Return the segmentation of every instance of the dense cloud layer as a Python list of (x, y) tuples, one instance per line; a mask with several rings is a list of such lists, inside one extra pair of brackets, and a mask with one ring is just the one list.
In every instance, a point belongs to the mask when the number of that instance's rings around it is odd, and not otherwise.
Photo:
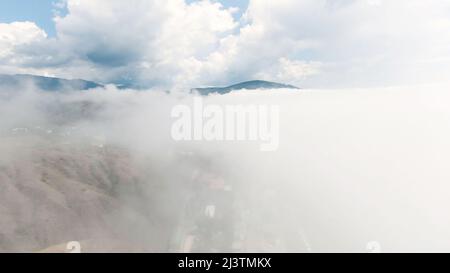
[(234, 16), (236, 9), (227, 9), (215, 1), (192, 1), (189, 5), (182, 0), (157, 1), (135, 0), (130, 2), (98, 0), (92, 1), (66, 0), (67, 15), (55, 17), (57, 37), (45, 39), (45, 34), (31, 23), (1, 24), (0, 71), (10, 73), (25, 72), (118, 83), (131, 83), (138, 86), (157, 86), (167, 88), (185, 89), (202, 85), (215, 85), (257, 78), (306, 86), (357, 86), (394, 85), (403, 83), (443, 81), (449, 69), (450, 5), (446, 0), (434, 0), (426, 3), (420, 0), (408, 1), (361, 0), (357, 1), (303, 0), (284, 0), (278, 1), (260, 0), (250, 1), (248, 9), (238, 21)]
[[(450, 125), (448, 86), (434, 86), (349, 90), (259, 90), (206, 97), (203, 103), (222, 107), (231, 104), (278, 105), (280, 109), (279, 150), (261, 153), (258, 142), (214, 141), (174, 141), (171, 136), (171, 127), (175, 120), (170, 114), (175, 105), (192, 105), (194, 96), (153, 92), (119, 91), (111, 89), (80, 93), (45, 93), (30, 91), (3, 98), (0, 102), (1, 155), (0, 160), (2, 207), (5, 217), (0, 217), (3, 234), (0, 238), (1, 250), (35, 250), (70, 240), (97, 240), (106, 236), (99, 249), (112, 251), (113, 238), (126, 238), (131, 245), (122, 246), (121, 250), (168, 251), (167, 242), (174, 238), (188, 200), (205, 189), (191, 186), (193, 174), (220, 176), (233, 187), (234, 201), (226, 204), (234, 213), (226, 222), (237, 233), (228, 243), (240, 242), (241, 251), (365, 251), (368, 243), (374, 241), (384, 251), (448, 251), (450, 247), (448, 240), (450, 223), (447, 216), (450, 174), (448, 170)], [(33, 228), (19, 229), (33, 223)]]

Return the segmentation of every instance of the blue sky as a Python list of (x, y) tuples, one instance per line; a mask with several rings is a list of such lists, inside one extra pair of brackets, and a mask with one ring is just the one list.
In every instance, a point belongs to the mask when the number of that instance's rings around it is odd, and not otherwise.
[[(46, 31), (48, 35), (52, 37), (55, 36), (55, 28), (53, 20), (52, 21), (54, 7), (53, 4), (56, 0), (0, 0), (0, 23), (10, 23), (16, 21), (30, 21), (35, 22), (38, 26)], [(239, 17), (248, 5), (248, 0), (221, 0), (220, 2), (226, 7), (239, 7), (241, 12), (235, 15)], [(188, 0), (187, 3), (193, 2), (198, 0)]]
[(0, 0), (0, 22), (5, 23), (10, 23), (16, 21), (31, 21), (36, 23), (40, 27), (46, 31), (50, 36), (54, 36), (55, 32), (54, 24), (52, 20), (53, 14), (53, 4), (54, 0), (38, 0), (40, 1), (32, 0)]

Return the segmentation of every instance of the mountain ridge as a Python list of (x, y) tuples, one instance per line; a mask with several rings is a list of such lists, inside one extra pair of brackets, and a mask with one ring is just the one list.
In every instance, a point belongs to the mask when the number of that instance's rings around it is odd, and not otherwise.
[[(65, 91), (86, 90), (105, 87), (105, 85), (96, 82), (79, 79), (67, 79), (55, 77), (50, 77), (27, 74), (16, 74), (12, 75), (8, 74), (0, 74), (0, 87), (18, 88), (26, 86), (27, 83), (32, 83), (42, 90), (55, 92), (58, 91)], [(251, 80), (223, 87), (214, 87), (192, 88), (191, 93), (197, 92), (201, 95), (218, 94), (226, 94), (238, 90), (273, 89), (280, 89), (284, 88), (291, 89), (300, 89), (297, 87), (292, 85), (274, 82), (259, 80)], [(125, 87), (118, 86), (119, 90)]]
[(0, 87), (4, 86), (17, 88), (22, 86), (27, 83), (33, 83), (39, 88), (46, 91), (57, 91), (64, 90), (62, 91), (81, 90), (87, 90), (100, 87), (104, 87), (104, 85), (92, 81), (88, 81), (80, 79), (72, 79), (72, 80), (54, 77), (50, 77), (27, 74), (16, 74), (12, 75), (6, 74), (0, 74)]
[(226, 94), (238, 90), (242, 90), (247, 89), (245, 90), (266, 89), (280, 89), (284, 88), (293, 89), (299, 89), (298, 87), (291, 85), (273, 82), (260, 80), (254, 80), (250, 81), (247, 81), (239, 83), (224, 87), (213, 87), (195, 88), (191, 89), (191, 93), (193, 92), (197, 92), (201, 95), (215, 94)]

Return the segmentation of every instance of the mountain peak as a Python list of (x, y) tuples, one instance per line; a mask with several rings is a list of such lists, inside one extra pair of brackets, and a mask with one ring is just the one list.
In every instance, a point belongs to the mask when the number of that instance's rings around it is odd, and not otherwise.
[(298, 87), (291, 85), (279, 83), (260, 80), (254, 80), (250, 81), (243, 82), (225, 87), (216, 87), (194, 88), (190, 92), (197, 92), (201, 95), (205, 95), (217, 93), (220, 94), (225, 94), (236, 90), (240, 90), (247, 89), (245, 90), (266, 89), (279, 89), (283, 88), (294, 89), (299, 89)]

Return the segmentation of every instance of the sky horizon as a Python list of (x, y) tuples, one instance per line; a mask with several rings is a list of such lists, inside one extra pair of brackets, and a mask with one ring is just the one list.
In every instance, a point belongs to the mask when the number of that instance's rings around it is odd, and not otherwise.
[(182, 89), (199, 86), (222, 85), (257, 79), (286, 83), (308, 88), (373, 87), (424, 84), (446, 81), (450, 63), (450, 2), (443, 0), (435, 0), (426, 4), (419, 0), (406, 1), (364, 0), (349, 1), (343, 0), (251, 0), (247, 1), (181, 0), (158, 1), (154, 0), (133, 0), (131, 5), (115, 0), (44, 0), (40, 1), (22, 0), (5, 0), (0, 3), (0, 74), (31, 74), (83, 79), (106, 83), (130, 84), (134, 86)]

